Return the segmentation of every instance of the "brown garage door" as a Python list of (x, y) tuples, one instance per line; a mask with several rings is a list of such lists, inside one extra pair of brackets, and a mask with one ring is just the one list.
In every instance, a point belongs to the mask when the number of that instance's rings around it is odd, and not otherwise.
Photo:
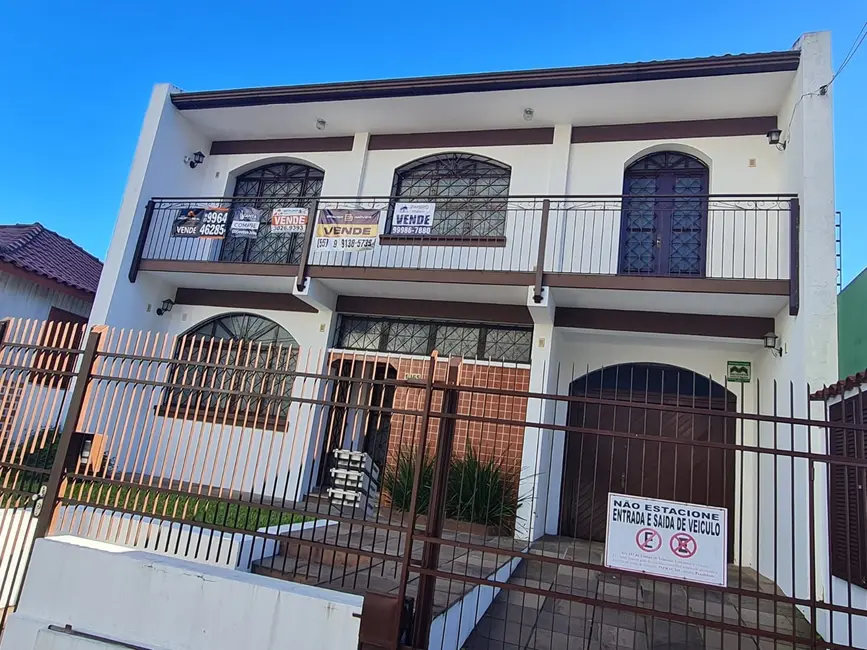
[[(729, 522), (733, 521), (734, 491), (734, 452), (688, 444), (675, 444), (663, 440), (735, 442), (735, 420), (711, 413), (697, 415), (648, 409), (635, 402), (621, 402), (617, 405), (574, 404), (569, 419), (571, 426), (632, 434), (628, 439), (593, 433), (567, 433), (566, 437), (560, 519), (560, 535), (604, 541), (608, 492), (724, 507), (729, 510)], [(688, 398), (689, 407), (718, 410), (735, 410), (735, 404), (721, 399)], [(686, 400), (676, 395), (642, 395), (642, 401), (684, 406)], [(729, 524), (729, 551), (733, 549), (733, 524)], [(604, 392), (603, 399), (614, 399), (614, 393)]]

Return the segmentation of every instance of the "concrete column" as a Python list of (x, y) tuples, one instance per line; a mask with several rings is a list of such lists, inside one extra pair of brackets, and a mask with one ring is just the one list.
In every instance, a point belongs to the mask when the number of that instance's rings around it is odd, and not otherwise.
[[(571, 124), (559, 124), (554, 126), (554, 137), (550, 148), (548, 186), (548, 195), (553, 196), (565, 196), (568, 192), (568, 178), (571, 150)], [(567, 229), (565, 221), (566, 216), (561, 210), (560, 202), (552, 200), (546, 244), (546, 268), (555, 270), (563, 268), (564, 259), (567, 253), (565, 244)]]
[(568, 177), (570, 158), (572, 124), (559, 124), (554, 126), (554, 135), (550, 150), (548, 194), (554, 196), (562, 196), (567, 194)]
[[(519, 493), (520, 504), (516, 529), (516, 538), (534, 540), (544, 535), (547, 512), (552, 433), (543, 426), (551, 422), (549, 416), (552, 410), (548, 400), (536, 398), (528, 400), (526, 420), (528, 424), (524, 432)], [(529, 388), (531, 392), (544, 393), (549, 391), (549, 377), (552, 364), (557, 364), (553, 349), (555, 304), (546, 290), (542, 304), (533, 301), (533, 287), (528, 287), (527, 304), (534, 322), (533, 341)]]
[(355, 133), (352, 150), (347, 154), (347, 159), (341, 166), (341, 173), (332, 175), (326, 174), (322, 192), (322, 197), (357, 197), (361, 191), (366, 165), (369, 137), (369, 133)]

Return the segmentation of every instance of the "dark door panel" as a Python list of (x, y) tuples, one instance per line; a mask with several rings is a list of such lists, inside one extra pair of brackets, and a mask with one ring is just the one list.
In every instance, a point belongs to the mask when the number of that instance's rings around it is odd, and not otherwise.
[[(608, 493), (612, 492), (727, 508), (729, 512), (729, 547), (733, 547), (734, 481), (734, 452), (690, 444), (694, 441), (710, 441), (733, 444), (735, 437), (734, 419), (724, 417), (708, 409), (708, 413), (699, 415), (668, 412), (642, 407), (639, 401), (627, 402), (617, 406), (588, 404), (576, 404), (570, 416), (570, 425), (587, 429), (597, 429), (599, 433), (567, 433), (566, 439), (561, 498), (560, 535), (604, 541)], [(670, 404), (685, 404), (677, 395), (642, 396), (642, 401)], [(689, 407), (709, 408), (708, 400), (689, 398)], [(713, 400), (715, 409), (734, 408), (734, 404)], [(603, 397), (614, 400), (614, 393)], [(614, 436), (610, 433), (629, 434), (625, 436)]]

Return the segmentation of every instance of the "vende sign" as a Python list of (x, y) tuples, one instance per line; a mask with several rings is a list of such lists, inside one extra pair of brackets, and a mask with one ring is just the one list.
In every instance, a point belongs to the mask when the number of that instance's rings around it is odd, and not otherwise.
[(727, 509), (692, 504), (609, 493), (605, 553), (605, 566), (724, 587), (727, 583), (727, 558), (728, 536)]

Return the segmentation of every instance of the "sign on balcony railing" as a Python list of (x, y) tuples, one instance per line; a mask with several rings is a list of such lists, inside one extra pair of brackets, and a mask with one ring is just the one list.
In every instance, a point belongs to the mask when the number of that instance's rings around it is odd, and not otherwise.
[(319, 211), (316, 235), (316, 250), (352, 251), (357, 250), (368, 250), (374, 248), (378, 238), (380, 211), (368, 209), (351, 210), (347, 209), (324, 209)]
[(674, 196), (624, 196), (508, 197), (262, 197), (153, 199), (139, 245), (142, 260), (299, 265), (306, 269), (323, 267), (514, 272), (516, 283), (528, 283), (537, 270), (553, 275), (629, 275), (762, 280), (787, 280), (797, 259), (792, 233), (797, 227), (797, 198), (792, 196), (743, 196), (703, 195), (686, 203)]

